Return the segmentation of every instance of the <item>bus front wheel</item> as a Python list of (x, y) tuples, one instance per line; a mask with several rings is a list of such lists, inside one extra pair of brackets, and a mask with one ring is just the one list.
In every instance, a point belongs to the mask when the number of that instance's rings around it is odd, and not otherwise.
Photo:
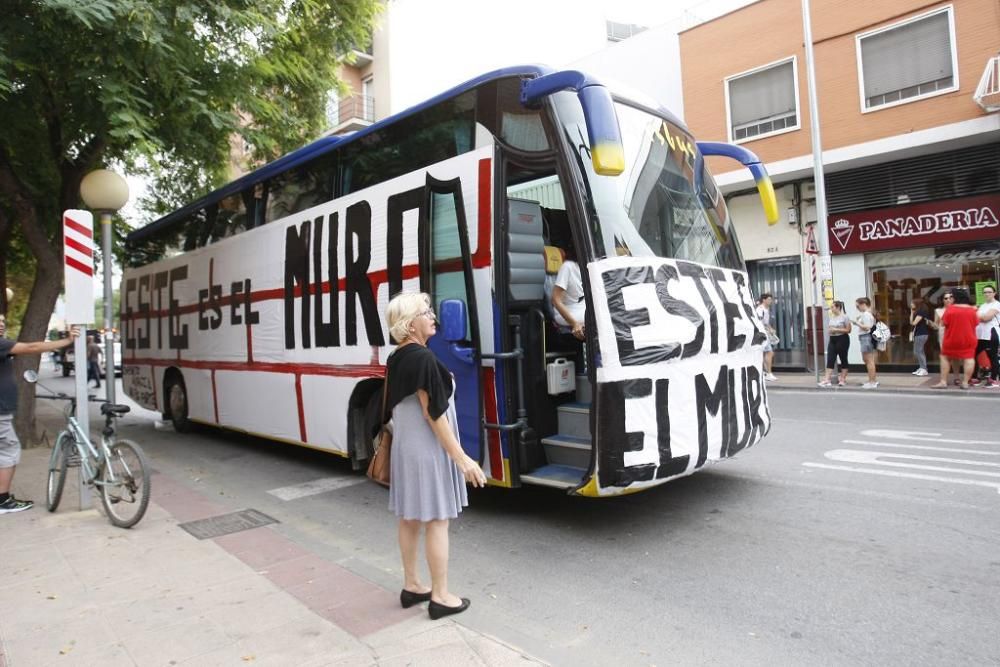
[(165, 397), (167, 405), (168, 414), (163, 416), (172, 420), (175, 431), (183, 433), (190, 432), (194, 426), (188, 417), (188, 399), (183, 378), (177, 373), (171, 373), (165, 383)]

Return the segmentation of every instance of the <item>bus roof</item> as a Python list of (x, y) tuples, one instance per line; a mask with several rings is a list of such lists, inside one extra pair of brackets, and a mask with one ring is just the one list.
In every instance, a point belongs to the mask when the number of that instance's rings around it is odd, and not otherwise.
[[(274, 160), (228, 184), (173, 212), (129, 233), (125, 239), (130, 242), (138, 241), (178, 222), (200, 209), (243, 191), (249, 187), (265, 181), (277, 174), (360, 138), (384, 128), (441, 102), (493, 80), (515, 76), (542, 76), (556, 72), (553, 68), (543, 65), (529, 64), (498, 69), (469, 80), (416, 105), (379, 121), (358, 131), (346, 135), (323, 137)], [(670, 111), (655, 104), (647, 104), (683, 127)]]

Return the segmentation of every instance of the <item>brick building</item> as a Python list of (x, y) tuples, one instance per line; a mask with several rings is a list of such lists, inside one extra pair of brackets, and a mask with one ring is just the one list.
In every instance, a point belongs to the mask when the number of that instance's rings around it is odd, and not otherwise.
[[(851, 304), (856, 297), (868, 295), (890, 324), (895, 338), (879, 362), (912, 369), (913, 357), (908, 341), (910, 301), (921, 298), (933, 309), (945, 287), (963, 286), (973, 291), (1000, 278), (1000, 92), (997, 72), (1000, 48), (1000, 4), (993, 0), (958, 0), (948, 3), (913, 0), (812, 0), (812, 24), (835, 297)], [(782, 336), (778, 362), (799, 367), (809, 362), (807, 333), (814, 296), (810, 260), (803, 252), (815, 214), (809, 113), (800, 0), (763, 0), (680, 33), (684, 116), (694, 135), (703, 139), (725, 137), (756, 152), (768, 164), (786, 220), (767, 228), (746, 174), (721, 161), (711, 164), (730, 203), (755, 289), (777, 295), (776, 313)], [(861, 361), (854, 344), (851, 362)]]

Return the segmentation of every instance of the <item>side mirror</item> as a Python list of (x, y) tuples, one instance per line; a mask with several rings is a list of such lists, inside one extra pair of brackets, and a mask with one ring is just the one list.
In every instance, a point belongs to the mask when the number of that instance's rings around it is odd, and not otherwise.
[(38, 379), (37, 373), (33, 370), (26, 370), (23, 374), (24, 380), (30, 383), (35, 383)]
[(470, 347), (463, 347), (459, 344), (467, 339), (467, 321), (468, 317), (466, 304), (461, 300), (449, 299), (442, 302), (439, 307), (439, 319), (443, 336), (448, 343), (449, 350), (455, 357), (468, 364), (474, 364), (474, 349)]

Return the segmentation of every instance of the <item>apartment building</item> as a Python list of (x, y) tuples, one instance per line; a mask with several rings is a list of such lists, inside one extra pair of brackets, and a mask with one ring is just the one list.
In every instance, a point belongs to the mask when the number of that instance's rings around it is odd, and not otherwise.
[[(848, 303), (850, 313), (856, 296), (869, 296), (893, 330), (894, 340), (879, 362), (913, 370), (914, 359), (908, 340), (910, 303), (918, 299), (934, 310), (944, 289), (961, 286), (975, 293), (1000, 277), (1000, 4), (993, 0), (955, 0), (946, 3), (915, 0), (812, 0), (812, 26), (835, 297)], [(785, 219), (775, 227), (766, 227), (748, 177), (722, 161), (711, 164), (730, 203), (755, 291), (774, 293), (781, 340), (778, 361), (791, 366), (808, 365), (810, 329), (819, 314), (807, 241), (816, 217), (801, 0), (763, 0), (680, 33), (684, 119), (700, 139), (724, 138), (749, 148), (767, 162)], [(933, 362), (938, 358), (935, 337), (927, 348)], [(852, 346), (852, 362), (861, 362), (857, 344)]]

